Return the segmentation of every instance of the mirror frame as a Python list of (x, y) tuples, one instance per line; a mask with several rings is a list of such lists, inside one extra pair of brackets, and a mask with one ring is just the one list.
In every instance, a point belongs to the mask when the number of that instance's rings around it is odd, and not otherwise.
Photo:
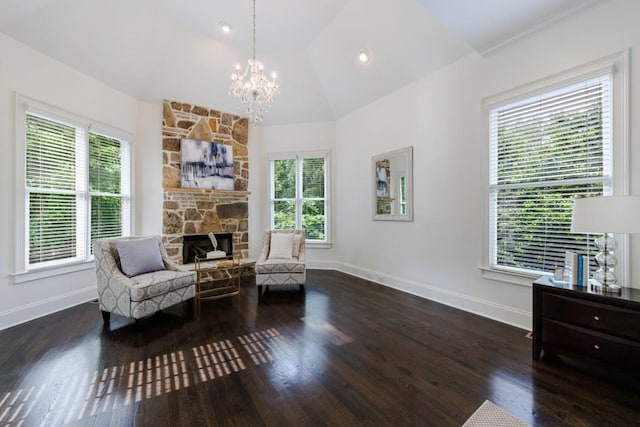
[[(372, 220), (400, 221), (413, 221), (413, 147), (409, 146), (404, 148), (389, 152), (373, 156), (371, 164), (372, 176)], [(377, 162), (383, 160), (392, 158), (393, 157), (404, 157), (406, 160), (407, 170), (405, 187), (406, 195), (406, 215), (392, 214), (381, 214), (377, 213), (378, 196), (377, 195)]]

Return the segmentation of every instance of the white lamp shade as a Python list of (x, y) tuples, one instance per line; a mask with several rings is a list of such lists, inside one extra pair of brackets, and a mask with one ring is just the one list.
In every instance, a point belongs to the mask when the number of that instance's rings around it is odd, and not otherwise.
[(640, 197), (634, 196), (601, 196), (599, 197), (592, 197), (575, 199), (573, 209), (571, 232), (580, 233), (640, 233)]

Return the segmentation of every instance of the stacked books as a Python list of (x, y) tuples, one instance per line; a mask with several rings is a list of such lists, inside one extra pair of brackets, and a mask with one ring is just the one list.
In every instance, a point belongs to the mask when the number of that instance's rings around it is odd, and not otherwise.
[(565, 280), (572, 285), (581, 286), (588, 284), (589, 276), (589, 266), (588, 255), (580, 254), (570, 251), (565, 251), (565, 263), (564, 268)]

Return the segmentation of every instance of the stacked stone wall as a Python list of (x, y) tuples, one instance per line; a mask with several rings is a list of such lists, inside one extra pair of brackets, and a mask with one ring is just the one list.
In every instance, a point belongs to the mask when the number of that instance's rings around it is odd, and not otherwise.
[(181, 178), (181, 159), (180, 142), (183, 138), (227, 144), (233, 147), (234, 167), (234, 191), (246, 191), (248, 187), (249, 172), (248, 153), (248, 119), (242, 117), (185, 103), (164, 100), (163, 107), (163, 189), (180, 188)]
[[(245, 118), (206, 108), (185, 103), (165, 100), (163, 104), (163, 237), (163, 241), (169, 255), (178, 263), (182, 263), (183, 235), (215, 233), (232, 233), (234, 254), (243, 258), (248, 258), (248, 191), (249, 167), (247, 146), (248, 122)], [(184, 138), (222, 143), (233, 146), (234, 166), (234, 190), (209, 190), (180, 188), (181, 162), (180, 141)]]

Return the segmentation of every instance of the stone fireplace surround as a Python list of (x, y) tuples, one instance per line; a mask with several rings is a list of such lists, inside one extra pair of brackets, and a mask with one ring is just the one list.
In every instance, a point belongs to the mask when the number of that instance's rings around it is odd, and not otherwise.
[[(242, 258), (248, 258), (248, 184), (249, 172), (247, 142), (248, 144), (248, 122), (245, 118), (186, 103), (164, 100), (163, 105), (163, 203), (162, 216), (163, 230), (162, 239), (169, 256), (178, 263), (183, 264), (183, 236), (213, 233), (231, 233), (233, 242), (233, 254)], [(213, 190), (180, 188), (181, 163), (180, 142), (183, 138), (217, 142), (233, 146), (234, 160), (234, 190)]]
[(248, 192), (177, 189), (164, 192), (163, 211), (163, 240), (169, 256), (178, 262), (182, 263), (183, 235), (195, 235), (212, 233), (231, 233), (233, 237), (233, 253), (243, 258), (248, 258)]

